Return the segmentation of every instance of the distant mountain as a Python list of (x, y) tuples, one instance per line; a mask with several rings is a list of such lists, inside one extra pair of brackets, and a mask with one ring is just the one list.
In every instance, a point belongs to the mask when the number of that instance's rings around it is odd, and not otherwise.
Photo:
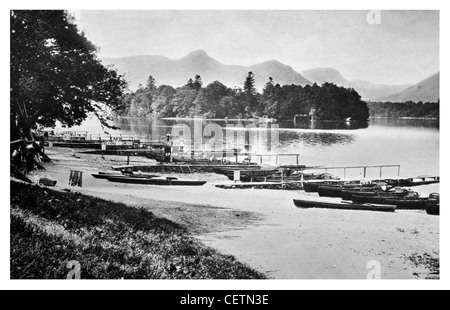
[(440, 81), (439, 72), (426, 79), (398, 93), (388, 96), (380, 98), (376, 101), (380, 101), (384, 102), (388, 101), (395, 102), (404, 102), (408, 101), (419, 102), (419, 101), (426, 102), (436, 102), (440, 99), (439, 92), (439, 87)]
[(313, 69), (302, 71), (301, 74), (309, 80), (314, 83), (321, 85), (326, 82), (333, 83), (340, 86), (349, 87), (353, 87), (350, 81), (344, 78), (341, 73), (337, 70), (333, 68), (313, 68)]
[(389, 96), (396, 93), (400, 92), (413, 85), (411, 84), (396, 85), (376, 84), (367, 81), (359, 80), (354, 80), (350, 83), (352, 83), (354, 89), (358, 91), (362, 98), (367, 101), (371, 101), (382, 96)]
[(194, 78), (195, 75), (200, 75), (205, 86), (210, 83), (217, 80), (229, 87), (242, 87), (246, 76), (250, 71), (254, 73), (255, 77), (255, 85), (260, 91), (264, 86), (271, 76), (275, 82), (281, 85), (287, 84), (306, 85), (311, 83), (291, 67), (274, 60), (269, 61), (250, 66), (226, 65), (221, 63), (209, 56), (205, 51), (195, 51), (180, 59), (172, 60), (162, 56), (136, 56), (117, 58), (107, 58), (103, 59), (103, 63), (107, 65), (113, 65), (121, 74), (125, 74), (125, 78), (129, 81), (130, 90), (134, 90), (138, 88), (139, 84), (145, 84), (150, 74), (154, 77), (158, 85), (166, 84), (175, 87), (185, 85), (189, 78)]
[(392, 85), (376, 84), (366, 81), (358, 80), (350, 81), (343, 76), (339, 71), (333, 68), (313, 68), (315, 69), (306, 70), (301, 72), (302, 75), (309, 80), (320, 85), (325, 82), (329, 82), (341, 86), (349, 88), (353, 88), (361, 95), (362, 99), (368, 101), (384, 96), (388, 96), (400, 92), (413, 84), (399, 85)]

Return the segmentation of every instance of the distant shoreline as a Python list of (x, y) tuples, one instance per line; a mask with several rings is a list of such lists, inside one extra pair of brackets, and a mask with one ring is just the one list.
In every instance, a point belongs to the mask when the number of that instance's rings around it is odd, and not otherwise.
[(369, 119), (402, 119), (419, 120), (434, 120), (439, 121), (439, 118), (421, 117), (398, 117), (380, 116), (370, 116)]

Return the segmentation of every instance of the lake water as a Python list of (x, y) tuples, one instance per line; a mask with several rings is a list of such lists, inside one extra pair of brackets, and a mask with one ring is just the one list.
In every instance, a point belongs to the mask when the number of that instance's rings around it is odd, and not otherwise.
[[(187, 149), (195, 133), (203, 132), (202, 145), (195, 145), (195, 149), (203, 148), (209, 150), (216, 148), (220, 145), (231, 147), (237, 146), (259, 154), (281, 153), (288, 154), (300, 154), (299, 164), (318, 166), (349, 166), (400, 165), (400, 175), (404, 177), (423, 175), (439, 175), (439, 122), (431, 120), (391, 119), (371, 119), (367, 125), (357, 126), (341, 123), (311, 123), (307, 121), (296, 124), (292, 122), (275, 125), (271, 124), (266, 125), (245, 121), (203, 120), (184, 119), (172, 120), (159, 120), (144, 118), (118, 118), (113, 123), (121, 129), (109, 133), (126, 135), (131, 134), (151, 139), (164, 139), (167, 133), (171, 132), (175, 145), (183, 138)], [(81, 126), (70, 130), (85, 130), (91, 133), (102, 133), (101, 126), (93, 119), (89, 119)], [(363, 169), (347, 169), (346, 178), (362, 178)], [(398, 173), (397, 167), (383, 168), (383, 177), (396, 177)], [(297, 160), (295, 156), (284, 156), (279, 159), (281, 164), (294, 164)], [(380, 168), (367, 168), (366, 177), (380, 177)], [(275, 163), (275, 157), (263, 157), (263, 163)], [(343, 170), (327, 171), (342, 177)], [(174, 127), (184, 129), (183, 135), (179, 135)], [(216, 124), (220, 126), (221, 133), (208, 133), (218, 128)], [(259, 162), (260, 158), (252, 158)]]

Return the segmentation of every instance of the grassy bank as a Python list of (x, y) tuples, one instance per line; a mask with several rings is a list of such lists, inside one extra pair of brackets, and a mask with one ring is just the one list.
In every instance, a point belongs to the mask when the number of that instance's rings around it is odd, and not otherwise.
[(202, 244), (189, 233), (185, 227), (165, 219), (156, 217), (150, 212), (125, 205), (75, 193), (60, 192), (32, 185), (11, 182), (11, 202), (10, 261), (11, 265), (10, 274), (11, 279), (27, 278), (50, 279), (65, 279), (70, 270), (67, 266), (68, 261), (78, 261), (81, 267), (81, 278), (124, 279), (232, 279), (264, 278), (264, 275), (239, 262), (232, 256), (222, 254)]

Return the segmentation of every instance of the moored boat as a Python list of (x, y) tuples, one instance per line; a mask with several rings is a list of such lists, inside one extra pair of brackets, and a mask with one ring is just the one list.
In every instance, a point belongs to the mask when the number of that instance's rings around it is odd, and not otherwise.
[(426, 210), (427, 214), (432, 215), (440, 215), (440, 209), (439, 198), (439, 194), (437, 193), (434, 193), (430, 194), (428, 199), (427, 206)]
[(398, 210), (402, 209), (405, 210), (426, 210), (428, 205), (429, 198), (421, 197), (415, 192), (409, 191), (406, 195), (400, 197), (381, 195), (369, 196), (357, 195), (353, 195), (351, 200), (355, 203), (370, 203), (383, 204), (396, 205)]
[(397, 206), (394, 205), (384, 205), (364, 203), (365, 204), (349, 203), (339, 202), (317, 201), (297, 199), (294, 199), (295, 206), (302, 208), (322, 208), (326, 209), (347, 210), (374, 211), (383, 212), (394, 212)]
[(353, 195), (355, 195), (367, 197), (375, 197), (373, 196), (388, 198), (401, 198), (407, 195), (409, 191), (403, 188), (396, 188), (392, 191), (393, 190), (385, 191), (380, 185), (380, 188), (376, 188), (372, 189), (369, 188), (355, 189), (350, 190), (344, 189), (341, 191), (341, 195), (340, 197), (344, 200), (352, 200)]
[(342, 192), (345, 191), (377, 191), (382, 190), (381, 186), (378, 184), (344, 184), (342, 185), (325, 185), (319, 186), (318, 190), (319, 196), (326, 197), (342, 197)]
[(112, 176), (106, 180), (113, 182), (125, 183), (138, 184), (161, 185), (184, 186), (202, 186), (208, 182), (200, 180), (184, 179), (179, 179), (175, 177), (159, 177), (143, 178), (139, 177), (121, 176)]

